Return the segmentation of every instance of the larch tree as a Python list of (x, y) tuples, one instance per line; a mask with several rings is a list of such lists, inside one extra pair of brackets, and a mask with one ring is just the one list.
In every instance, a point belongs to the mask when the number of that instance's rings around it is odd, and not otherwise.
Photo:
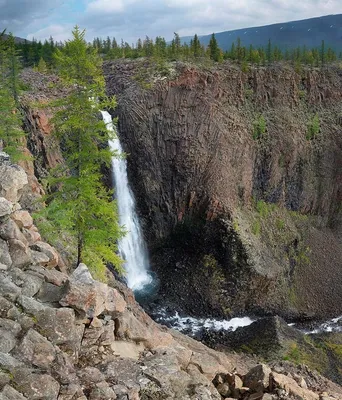
[(0, 141), (1, 143), (0, 148), (11, 156), (12, 161), (16, 162), (24, 158), (23, 147), (25, 139), (25, 134), (21, 127), (22, 121), (22, 117), (19, 108), (19, 103), (18, 99), (19, 93), (18, 72), (19, 68), (19, 63), (15, 46), (14, 36), (10, 35), (4, 40), (4, 31), (0, 36)]
[(56, 102), (55, 115), (53, 119), (54, 131), (62, 146), (65, 163), (52, 170), (50, 176), (47, 181), (50, 191), (46, 198), (47, 206), (44, 211), (46, 217), (59, 229), (67, 232), (77, 240), (77, 264), (84, 261), (97, 277), (104, 277), (105, 266), (109, 263), (113, 264), (117, 270), (121, 271), (122, 261), (117, 254), (117, 240), (123, 235), (123, 229), (119, 226), (116, 205), (112, 200), (112, 193), (103, 185), (101, 170), (102, 165), (110, 166), (111, 160), (114, 155), (107, 146), (108, 141), (112, 139), (112, 134), (107, 130), (103, 121), (99, 119), (99, 111), (105, 107), (112, 108), (116, 105), (114, 101), (106, 99), (101, 57), (94, 48), (87, 44), (85, 37), (85, 32), (76, 27), (72, 33), (74, 38), (66, 42), (62, 49), (57, 49), (55, 56), (55, 62), (59, 74), (70, 87), (71, 91), (67, 97)]

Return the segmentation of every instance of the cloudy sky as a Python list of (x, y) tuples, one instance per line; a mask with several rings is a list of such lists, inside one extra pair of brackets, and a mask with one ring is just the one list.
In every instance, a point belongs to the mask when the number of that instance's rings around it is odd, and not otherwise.
[(90, 41), (95, 36), (115, 36), (119, 41), (122, 37), (125, 41), (131, 42), (146, 35), (153, 37), (160, 35), (170, 40), (174, 32), (178, 32), (181, 36), (197, 34), (204, 34), (248, 27), (308, 18), (322, 15), (342, 13), (342, 0), (0, 0), (0, 30), (6, 28), (17, 36), (30, 39), (34, 37), (42, 40), (52, 35), (55, 40), (63, 40), (67, 39), (73, 26), (77, 24), (87, 30), (87, 37)]

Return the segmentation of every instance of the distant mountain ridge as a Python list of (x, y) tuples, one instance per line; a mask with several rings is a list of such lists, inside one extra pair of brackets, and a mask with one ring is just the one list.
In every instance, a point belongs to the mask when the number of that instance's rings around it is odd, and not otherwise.
[[(30, 43), (32, 42), (25, 39), (19, 37), (15, 37), (15, 41), (17, 44), (24, 43), (25, 41), (29, 43)], [(4, 40), (5, 39), (9, 36), (5, 34), (3, 36)], [(4, 31), (0, 29), (0, 35), (2, 31)]]
[[(223, 50), (229, 50), (233, 42), (240, 38), (242, 45), (247, 46), (252, 45), (256, 47), (266, 46), (270, 38), (273, 45), (276, 45), (283, 50), (292, 49), (299, 46), (301, 47), (305, 45), (309, 48), (319, 47), (324, 39), (326, 47), (330, 47), (339, 52), (342, 51), (342, 14), (330, 15), (301, 20), (275, 24), (257, 27), (240, 29), (216, 33), (215, 35), (219, 45)], [(211, 35), (203, 35), (198, 37), (203, 45), (208, 45), (210, 40)], [(181, 41), (189, 43), (192, 37), (183, 37)]]

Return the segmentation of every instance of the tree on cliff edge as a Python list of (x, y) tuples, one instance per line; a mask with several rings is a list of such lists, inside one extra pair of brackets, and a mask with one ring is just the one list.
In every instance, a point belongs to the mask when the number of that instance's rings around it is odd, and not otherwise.
[(222, 57), (221, 50), (218, 45), (218, 43), (216, 39), (215, 34), (213, 33), (210, 40), (209, 45), (209, 54), (211, 59), (217, 62), (222, 61)]
[(104, 79), (102, 73), (101, 59), (96, 50), (88, 45), (85, 40), (85, 32), (76, 27), (73, 31), (73, 39), (66, 42), (64, 47), (56, 51), (55, 60), (59, 74), (72, 89), (70, 94), (65, 98), (56, 102), (56, 112), (53, 120), (55, 132), (59, 139), (62, 147), (65, 163), (52, 170), (48, 182), (51, 191), (46, 200), (48, 205), (45, 211), (47, 218), (63, 231), (69, 232), (77, 241), (77, 263), (84, 262), (99, 276), (103, 274), (105, 266), (109, 261), (120, 271), (122, 262), (117, 254), (117, 240), (122, 234), (122, 230), (119, 225), (115, 202), (112, 201), (112, 194), (107, 190), (102, 182), (101, 166), (110, 166), (112, 154), (107, 145), (108, 141), (112, 138), (103, 121), (99, 119), (99, 109), (107, 107), (115, 107), (114, 101), (104, 100), (99, 102), (98, 99), (106, 99)]
[(18, 102), (19, 85), (18, 82), (18, 74), (19, 64), (13, 35), (10, 34), (5, 40), (3, 31), (0, 35), (0, 143), (0, 148), (11, 156), (12, 161), (18, 161), (24, 158), (23, 145), (25, 142), (25, 132), (21, 129), (22, 119), (19, 109)]

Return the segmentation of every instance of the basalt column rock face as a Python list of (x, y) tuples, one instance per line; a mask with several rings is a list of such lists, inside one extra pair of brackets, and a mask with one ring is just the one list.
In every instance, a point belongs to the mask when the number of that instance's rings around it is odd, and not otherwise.
[(162, 77), (159, 69), (146, 61), (136, 62), (108, 62), (104, 68), (109, 95), (116, 95), (118, 100), (117, 114), (120, 137), (128, 156), (129, 177), (133, 187), (154, 267), (161, 278), (161, 292), (189, 313), (206, 315), (210, 309), (215, 315), (227, 315), (247, 311), (276, 312), (286, 316), (339, 314), (342, 310), (342, 279), (337, 271), (342, 262), (341, 228), (342, 168), (341, 102), (342, 92), (341, 73), (338, 68), (305, 70), (298, 72), (287, 66), (251, 68), (246, 74), (237, 67), (225, 64), (208, 70), (177, 64), (169, 64), (168, 77)]

